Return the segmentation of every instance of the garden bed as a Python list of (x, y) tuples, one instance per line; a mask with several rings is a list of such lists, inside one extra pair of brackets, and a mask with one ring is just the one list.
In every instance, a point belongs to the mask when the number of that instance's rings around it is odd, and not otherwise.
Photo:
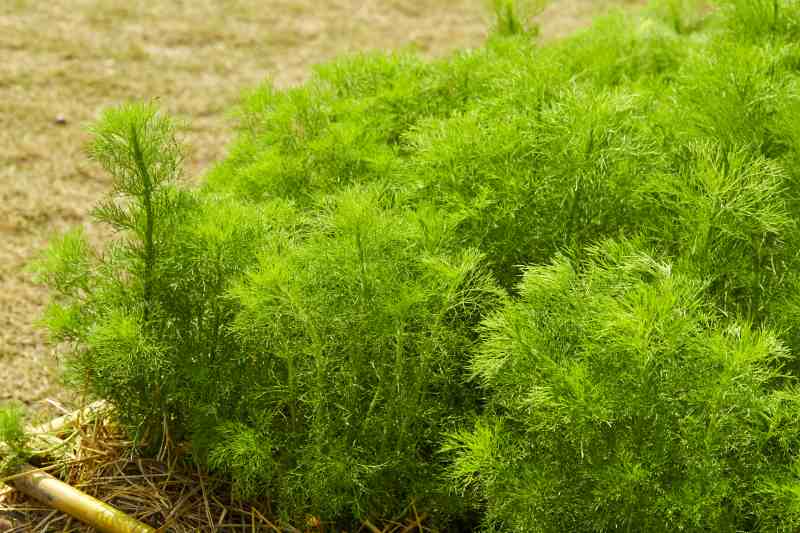
[[(239, 109), (238, 138), (197, 189), (180, 185), (183, 153), (174, 122), (150, 103), (128, 104), (106, 111), (96, 125), (90, 155), (114, 177), (115, 193), (95, 209), (95, 218), (118, 234), (108, 247), (97, 251), (78, 229), (57, 240), (36, 271), (54, 294), (45, 321), (54, 339), (70, 348), (67, 377), (86, 395), (104, 399), (143, 456), (178, 461), (222, 480), (231, 502), (246, 501), (279, 527), (329, 527), (350, 530), (394, 516), (428, 517), (427, 526), (444, 530), (529, 531), (613, 530), (768, 531), (800, 528), (796, 491), (800, 443), (800, 335), (800, 173), (800, 74), (800, 6), (779, 0), (724, 0), (714, 11), (687, 0), (656, 1), (648, 18), (613, 15), (568, 40), (541, 46), (507, 0), (497, 0), (495, 30), (484, 47), (429, 64), (410, 53), (348, 57), (319, 67), (308, 84), (285, 91), (266, 84), (248, 94)], [(207, 509), (206, 477), (197, 479)]]

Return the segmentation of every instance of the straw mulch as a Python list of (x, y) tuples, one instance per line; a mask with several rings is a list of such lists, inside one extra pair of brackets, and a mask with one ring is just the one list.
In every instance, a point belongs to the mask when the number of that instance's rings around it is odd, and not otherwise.
[[(34, 465), (78, 489), (113, 506), (146, 524), (165, 532), (265, 532), (316, 533), (340, 531), (312, 516), (307, 517), (305, 524), (288, 526), (268, 517), (273, 516), (269, 500), (252, 504), (237, 502), (230, 497), (230, 486), (223, 481), (192, 467), (181, 457), (180, 448), (153, 459), (139, 457), (133, 453), (133, 445), (106, 415), (93, 421), (84, 421), (69, 428), (64, 440), (69, 444), (67, 458), (48, 464)], [(73, 533), (95, 531), (89, 527), (0, 483), (0, 533), (45, 532)], [(409, 518), (403, 521), (365, 522), (353, 532), (386, 533), (432, 532), (425, 524), (425, 516), (419, 516), (412, 507)]]

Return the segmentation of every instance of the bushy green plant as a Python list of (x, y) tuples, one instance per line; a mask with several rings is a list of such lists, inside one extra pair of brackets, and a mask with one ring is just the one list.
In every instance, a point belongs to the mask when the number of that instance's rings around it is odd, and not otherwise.
[[(477, 409), (475, 393), (464, 386), (462, 371), (468, 351), (474, 339), (473, 326), (501, 295), (474, 252), (448, 257), (423, 248), (422, 226), (415, 220), (388, 208), (380, 190), (353, 188), (327, 200), (316, 226), (297, 244), (288, 243), (261, 255), (259, 266), (231, 291), (242, 307), (232, 327), (241, 340), (253, 389), (245, 396), (252, 423), (263, 439), (261, 449), (278, 451), (260, 472), (284, 508), (319, 513), (324, 517), (396, 512), (397, 499), (416, 496), (430, 506), (430, 496), (437, 494), (439, 462), (434, 458), (442, 430)], [(212, 464), (236, 475), (242, 464), (228, 447), (245, 445), (239, 438), (229, 443), (227, 434), (211, 435)]]
[(735, 34), (736, 38), (752, 39), (759, 40), (765, 38), (769, 39), (777, 36), (791, 38), (796, 37), (800, 26), (800, 11), (796, 2), (789, 0), (722, 0), (718, 2), (725, 13), (727, 25)]
[(0, 406), (0, 478), (6, 475), (14, 475), (17, 468), (28, 460), (31, 452), (29, 448), (29, 439), (24, 427), (24, 411), (20, 406), (13, 404)]
[(538, 26), (531, 26), (531, 18), (543, 9), (546, 2), (539, 0), (489, 0), (495, 18), (493, 31), (500, 35), (516, 35), (529, 33), (534, 35), (538, 33)]
[(700, 30), (706, 21), (706, 19), (700, 9), (703, 4), (703, 0), (656, 0), (650, 3), (650, 7), (658, 18), (667, 22), (676, 33), (681, 34), (688, 34)]
[(723, 323), (704, 299), (702, 283), (632, 245), (611, 243), (592, 248), (586, 261), (578, 264), (561, 257), (549, 265), (528, 269), (519, 288), (520, 298), (486, 320), (483, 346), (472, 362), (473, 372), (489, 393), (489, 413), (473, 432), (455, 433), (449, 447), (457, 453), (452, 475), (465, 488), (477, 486), (486, 499), (486, 528), (507, 531), (608, 531), (612, 530), (787, 531), (800, 527), (794, 492), (800, 438), (797, 389), (793, 379), (788, 385), (778, 366), (789, 355), (772, 333), (740, 323)]
[(165, 158), (174, 144), (174, 128), (150, 106), (133, 105), (110, 112), (99, 125), (95, 153), (117, 179), (120, 194), (100, 207), (98, 217), (121, 231), (121, 238), (106, 255), (95, 256), (78, 233), (67, 234), (41, 263), (42, 276), (58, 293), (46, 317), (56, 339), (72, 342), (71, 374), (89, 393), (110, 399), (143, 444), (163, 444), (190, 439), (195, 459), (232, 476), (237, 494), (247, 498), (270, 495), (288, 522), (309, 513), (343, 523), (369, 515), (392, 516), (415, 499), (424, 508), (437, 509), (441, 520), (459, 516), (463, 503), (449, 497), (441, 480), (441, 430), (467, 421), (478, 408), (476, 390), (464, 383), (464, 364), (475, 338), (474, 324), (504, 296), (485, 268), (482, 256), (472, 249), (450, 254), (428, 230), (430, 219), (395, 205), (392, 191), (383, 186), (344, 186), (328, 195), (319, 191), (298, 208), (288, 199), (272, 197), (256, 204), (213, 192), (198, 194), (178, 190), (166, 182), (177, 167), (136, 148), (143, 145)]
[(786, 289), (785, 271), (794, 267), (794, 252), (785, 244), (796, 235), (797, 227), (790, 213), (784, 189), (787, 178), (780, 166), (762, 157), (756, 158), (744, 149), (729, 153), (719, 145), (701, 143), (686, 145), (681, 166), (653, 178), (642, 188), (643, 202), (653, 205), (647, 234), (664, 250), (668, 250), (693, 273), (707, 281), (707, 293), (715, 298), (721, 309), (755, 323), (764, 321), (767, 302)]
[[(241, 498), (270, 497), (287, 523), (307, 513), (344, 525), (371, 514), (400, 515), (413, 500), (442, 524), (470, 523), (470, 501), (449, 492), (443, 434), (458, 434), (457, 479), (470, 481), (487, 507), (486, 525), (500, 529), (629, 529), (787, 527), (794, 525), (792, 409), (800, 339), (800, 189), (799, 48), (793, 40), (796, 7), (785, 1), (750, 3), (728, 0), (708, 14), (682, 10), (694, 2), (657, 1), (654, 20), (615, 13), (569, 39), (541, 46), (521, 28), (517, 2), (497, 2), (498, 25), (485, 46), (428, 63), (409, 53), (358, 55), (318, 67), (308, 84), (282, 91), (267, 84), (248, 93), (239, 109), (240, 131), (228, 154), (191, 192), (179, 186), (181, 151), (173, 123), (150, 105), (128, 105), (103, 115), (90, 153), (116, 178), (116, 192), (96, 213), (118, 233), (106, 251), (93, 251), (78, 231), (60, 238), (41, 263), (41, 277), (55, 292), (46, 320), (56, 339), (71, 344), (70, 376), (85, 391), (110, 400), (142, 444), (163, 445), (188, 440), (194, 460), (230, 477)], [(635, 237), (646, 253), (623, 244), (591, 249), (594, 242)], [(475, 356), (482, 319), (502, 304), (506, 309), (487, 323), (486, 340)], [(470, 364), (483, 380), (487, 397), (467, 377)], [(558, 460), (575, 483), (557, 477)]]
[(452, 225), (451, 236), (453, 246), (476, 246), (486, 254), (496, 275), (507, 288), (514, 285), (521, 264), (545, 261), (559, 248), (581, 249), (587, 242), (622, 231), (635, 231), (640, 213), (634, 202), (635, 192), (644, 176), (658, 167), (656, 149), (643, 134), (639, 99), (630, 94), (611, 92), (590, 94), (579, 90), (566, 91), (548, 98), (506, 99), (445, 120), (428, 122), (411, 137), (413, 152), (401, 172), (412, 204), (432, 203), (448, 214)]

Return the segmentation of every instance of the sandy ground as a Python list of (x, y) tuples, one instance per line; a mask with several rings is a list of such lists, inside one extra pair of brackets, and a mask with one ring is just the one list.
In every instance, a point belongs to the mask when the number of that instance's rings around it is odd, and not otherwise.
[[(157, 98), (162, 108), (186, 121), (183, 139), (189, 148), (186, 176), (196, 180), (210, 163), (222, 157), (233, 130), (229, 112), (242, 90), (270, 78), (280, 87), (302, 82), (315, 64), (342, 53), (368, 49), (392, 49), (410, 45), (429, 58), (442, 55), (456, 48), (478, 46), (484, 40), (490, 19), (483, 0), (176, 0), (165, 3), (129, 0), (0, 0), (0, 275), (0, 401), (21, 401), (43, 416), (52, 412), (48, 397), (69, 405), (73, 400), (58, 381), (58, 356), (35, 325), (46, 301), (46, 293), (34, 284), (27, 267), (53, 235), (81, 224), (99, 245), (103, 237), (91, 223), (90, 210), (109, 188), (109, 178), (85, 157), (86, 129), (103, 108), (126, 100)], [(544, 39), (556, 39), (588, 24), (594, 15), (613, 6), (640, 4), (637, 0), (555, 0), (537, 18)]]

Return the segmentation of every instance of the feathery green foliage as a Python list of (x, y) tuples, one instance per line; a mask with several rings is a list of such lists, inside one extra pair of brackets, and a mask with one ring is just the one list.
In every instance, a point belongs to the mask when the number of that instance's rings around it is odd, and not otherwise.
[(800, 439), (797, 384), (787, 385), (778, 367), (789, 354), (772, 334), (752, 328), (745, 323), (722, 322), (703, 297), (704, 285), (633, 245), (610, 243), (590, 249), (586, 261), (577, 264), (560, 257), (549, 265), (527, 269), (519, 288), (520, 298), (484, 322), (484, 344), (472, 363), (473, 372), (490, 394), (489, 413), (473, 433), (455, 433), (448, 447), (457, 453), (452, 475), (463, 487), (478, 486), (487, 499), (487, 524), (505, 531), (708, 530), (718, 531), (795, 530), (800, 524), (800, 515), (783, 507), (795, 485), (794, 471)]
[(12, 404), (0, 407), (0, 478), (6, 475), (16, 473), (16, 468), (27, 461), (30, 455), (28, 437), (24, 428), (24, 412), (21, 407)]
[(540, 11), (545, 4), (545, 2), (534, 0), (490, 0), (490, 4), (495, 18), (493, 31), (497, 34), (507, 36), (529, 33), (535, 36), (538, 32), (538, 27), (534, 26), (529, 28), (530, 19)]
[(56, 340), (71, 344), (70, 376), (85, 391), (111, 400), (143, 446), (189, 440), (194, 460), (231, 478), (239, 497), (270, 497), (285, 523), (312, 514), (347, 527), (364, 516), (402, 514), (412, 500), (445, 527), (476, 527), (476, 509), (488, 530), (539, 531), (634, 529), (790, 530), (797, 527), (796, 377), (800, 371), (800, 185), (800, 48), (796, 43), (798, 7), (788, 0), (722, 1), (710, 12), (689, 1), (659, 0), (644, 19), (616, 12), (569, 39), (541, 46), (523, 26), (518, 2), (496, 1), (497, 26), (484, 47), (428, 63), (408, 53), (359, 55), (318, 67), (308, 84), (282, 91), (267, 84), (242, 99), (238, 138), (195, 191), (179, 187), (181, 153), (174, 124), (149, 105), (130, 105), (108, 112), (96, 127), (91, 153), (116, 179), (116, 194), (97, 209), (97, 218), (119, 232), (106, 251), (94, 251), (77, 231), (60, 238), (40, 262), (40, 275), (55, 294), (45, 319)]

